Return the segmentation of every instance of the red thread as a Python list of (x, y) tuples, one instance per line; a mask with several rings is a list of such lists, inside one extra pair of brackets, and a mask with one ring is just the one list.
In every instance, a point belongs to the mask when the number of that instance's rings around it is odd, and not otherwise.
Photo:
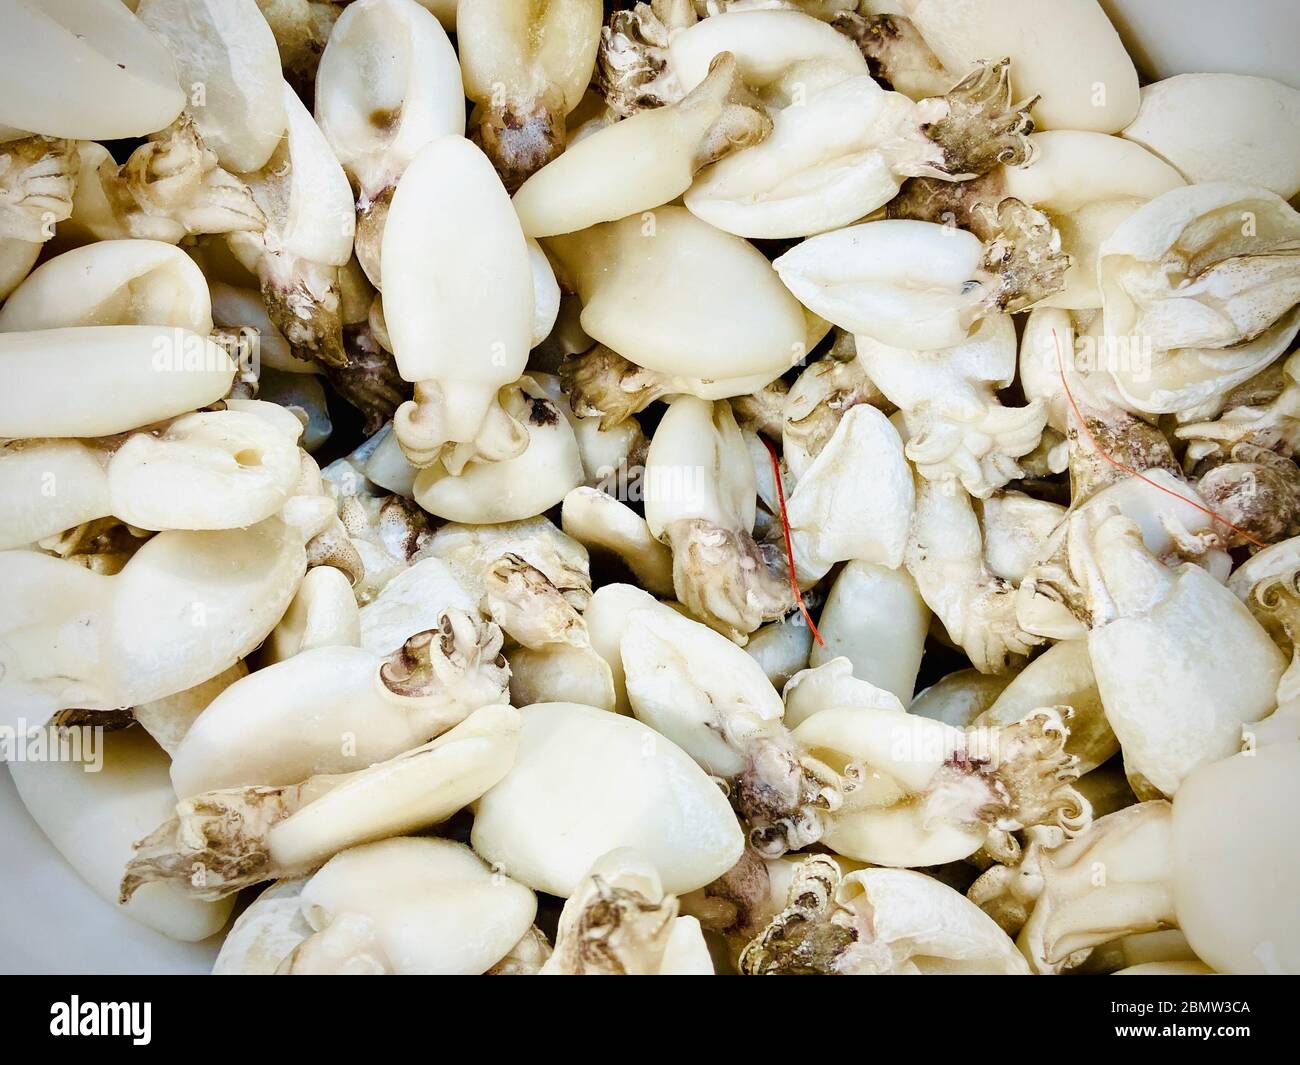
[(1263, 548), (1268, 546), (1211, 509), (1156, 482), (1137, 470), (1121, 462), (1109, 454), (1102, 448), (1089, 428), (1072, 394), (1066, 377), (1060, 339), (1054, 328), (1052, 332), (1060, 377), (1065, 393), (1082, 432), (1097, 453), (1111, 465), (1155, 488), (1201, 511), (1211, 518), (1227, 527), (1255, 546)]
[(760, 438), (768, 451), (773, 470), (789, 569), (790, 582), (798, 606), (812, 634), (818, 645), (824, 647), (825, 643), (808, 610), (798, 586), (793, 553), (792, 538), (777, 453), (772, 443), (765, 438)]

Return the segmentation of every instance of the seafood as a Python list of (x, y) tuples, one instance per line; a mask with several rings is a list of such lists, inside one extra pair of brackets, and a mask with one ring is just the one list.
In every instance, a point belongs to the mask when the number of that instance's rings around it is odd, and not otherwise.
[[(63, 953), (45, 958), (24, 929), (17, 954), (53, 971), (212, 963), (214, 974), (710, 975), (1299, 973), (1300, 711), (1300, 90), (1267, 77), (1173, 69), (1119, 0), (0, 0), (0, 754), (15, 782), (22, 885), (0, 923), (25, 921), (32, 884), (53, 900)], [(1177, 27), (1195, 35), (1280, 20), (1237, 10)], [(67, 865), (90, 889), (69, 902), (55, 877)], [(26, 852), (40, 829), (58, 855)]]

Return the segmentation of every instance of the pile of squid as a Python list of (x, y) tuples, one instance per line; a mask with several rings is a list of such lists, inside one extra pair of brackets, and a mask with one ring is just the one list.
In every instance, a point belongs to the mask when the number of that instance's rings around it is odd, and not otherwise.
[(29, 813), (82, 879), (149, 933), (220, 944), (216, 973), (568, 974), (1300, 973), (1300, 350), (1300, 91), (1266, 79), (1206, 72), (1145, 84), (1097, 0), (983, 0), (425, 0), (0, 0), (0, 725), (102, 732), (104, 768), (17, 759), (8, 766)]

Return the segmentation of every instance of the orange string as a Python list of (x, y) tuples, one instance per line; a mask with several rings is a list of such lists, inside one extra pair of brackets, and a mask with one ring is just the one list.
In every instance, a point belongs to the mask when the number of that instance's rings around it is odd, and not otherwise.
[(1069, 403), (1078, 422), (1081, 431), (1093, 448), (1103, 459), (1114, 467), (1175, 498), (1199, 510), (1211, 518), (1227, 527), (1255, 546), (1263, 548), (1267, 545), (1209, 508), (1158, 483), (1110, 455), (1102, 448), (1089, 428), (1069, 387), (1065, 371), (1060, 339), (1054, 328), (1052, 333), (1060, 378)]
[(818, 645), (824, 647), (825, 643), (807, 608), (798, 585), (794, 561), (791, 532), (777, 453), (771, 442), (759, 436), (768, 451), (773, 470), (789, 569), (790, 582), (798, 606), (812, 634)]

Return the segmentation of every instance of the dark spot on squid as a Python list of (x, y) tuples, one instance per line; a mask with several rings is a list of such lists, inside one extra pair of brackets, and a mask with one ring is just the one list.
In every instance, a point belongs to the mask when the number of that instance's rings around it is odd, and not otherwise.
[(395, 127), (400, 119), (402, 112), (400, 107), (394, 108), (379, 108), (372, 111), (369, 116), (369, 122), (377, 129), (386, 131), (391, 130)]
[(48, 724), (60, 729), (94, 727), (109, 731), (117, 731), (136, 725), (136, 720), (131, 708), (121, 708), (109, 710), (91, 710), (76, 708), (59, 711), (50, 718)]
[(539, 426), (550, 426), (558, 423), (559, 413), (555, 406), (548, 400), (539, 398), (529, 397), (530, 406), (529, 417), (530, 423)]

